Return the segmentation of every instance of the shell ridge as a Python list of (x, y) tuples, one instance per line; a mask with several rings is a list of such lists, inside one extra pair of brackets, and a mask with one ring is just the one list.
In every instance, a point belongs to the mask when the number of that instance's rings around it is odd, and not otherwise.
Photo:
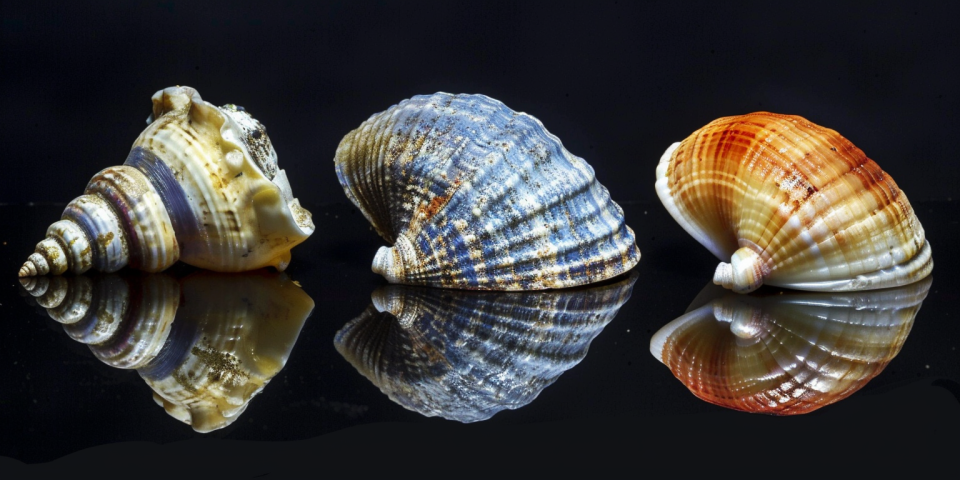
[[(672, 216), (695, 238), (716, 254), (727, 242), (727, 234), (735, 235), (738, 245), (758, 245), (763, 262), (761, 283), (792, 287), (843, 289), (880, 288), (914, 281), (929, 273), (924, 260), (910, 261), (923, 247), (923, 232), (906, 196), (893, 179), (857, 147), (833, 130), (814, 125), (802, 117), (759, 112), (738, 117), (725, 117), (712, 122), (667, 151), (658, 166), (658, 194)], [(920, 269), (915, 272), (890, 269), (898, 264)], [(739, 290), (755, 288), (753, 284), (734, 288)]]
[[(844, 223), (831, 222), (829, 229), (830, 234), (825, 234), (818, 238), (810, 238), (807, 228), (784, 248), (779, 249), (775, 254), (773, 262), (782, 272), (785, 266), (784, 262), (797, 259), (797, 257), (783, 258), (783, 251), (795, 251), (790, 246), (805, 238), (819, 263), (824, 263), (822, 251), (830, 253), (835, 251), (844, 258), (840, 266), (859, 266), (854, 271), (867, 272), (881, 270), (902, 263), (896, 260), (890, 252), (884, 253), (889, 247), (895, 249), (894, 241), (899, 238), (915, 238), (916, 234), (911, 232), (911, 219), (915, 217), (912, 208), (902, 195), (898, 195), (902, 200), (879, 205), (870, 211), (870, 215), (858, 214), (845, 215)], [(834, 239), (839, 237), (846, 236), (849, 231), (849, 237), (861, 239), (855, 244), (861, 249), (869, 248), (870, 255), (877, 254), (882, 262), (876, 267), (862, 264), (861, 257), (849, 257), (848, 249), (839, 248)], [(831, 203), (826, 213), (821, 210), (806, 213), (804, 217), (829, 219), (842, 214), (836, 212), (837, 208)], [(842, 271), (824, 271), (830, 278), (848, 276), (847, 271), (845, 267)], [(916, 254), (916, 250), (911, 249), (902, 254), (907, 260)], [(798, 275), (787, 270), (798, 282), (803, 281), (806, 277)], [(794, 264), (793, 270), (803, 268), (804, 263)], [(831, 190), (822, 190), (814, 195), (828, 194)], [(781, 236), (789, 237), (791, 232), (781, 232)]]
[[(481, 170), (476, 164), (495, 152), (476, 143), (472, 144), (462, 130), (466, 128), (462, 114), (452, 106), (454, 101), (461, 100), (467, 103), (464, 110), (479, 109), (491, 106), (488, 97), (469, 95), (459, 95), (446, 98), (444, 108), (453, 111), (437, 119), (437, 123), (442, 122), (449, 122), (449, 128), (436, 133), (442, 136), (454, 131), (458, 133), (459, 140), (449, 144), (451, 148), (449, 166), (440, 161), (430, 163), (425, 166), (432, 166), (436, 171), (424, 172), (423, 176), (427, 178), (442, 178), (450, 182), (450, 176), (455, 177), (444, 191), (442, 197), (436, 196), (428, 202), (431, 215), (443, 219), (449, 210), (455, 210), (468, 197), (456, 195), (464, 185), (484, 185), (483, 178), (477, 178), (479, 172), (491, 172), (495, 170)], [(418, 218), (413, 215), (408, 228), (411, 235), (418, 234), (421, 227), (417, 222)], [(496, 130), (493, 143), (498, 144), (507, 133), (508, 122), (504, 127)], [(505, 116), (502, 111), (498, 110), (491, 113), (500, 116)], [(437, 198), (441, 199), (438, 205), (434, 203)], [(499, 156), (505, 160), (506, 156)], [(433, 129), (431, 134), (437, 131)], [(425, 198), (422, 202), (427, 203)]]
[[(145, 141), (149, 131), (153, 134), (149, 142), (187, 145), (186, 149), (192, 153), (183, 155), (184, 158), (172, 158), (160, 159), (164, 163), (169, 162), (168, 167), (175, 172), (175, 176), (193, 179), (208, 178), (209, 174), (204, 165), (216, 164), (216, 160), (209, 158), (208, 154), (192, 147), (197, 143), (194, 137), (186, 135), (176, 117), (163, 116), (154, 121), (152, 132), (149, 127), (134, 144), (142, 147), (141, 138)], [(201, 235), (197, 238), (184, 239), (183, 244), (189, 246), (182, 253), (182, 257), (186, 260), (215, 249), (213, 238), (222, 235), (220, 223), (211, 224), (208, 217), (215, 209), (210, 206), (215, 203), (210, 189), (194, 183), (189, 190), (184, 189), (188, 204), (193, 212), (193, 216), (200, 227), (198, 231)], [(184, 160), (190, 157), (201, 157), (203, 161), (194, 163)], [(186, 187), (181, 183), (181, 188)]]
[[(477, 164), (488, 158), (496, 157), (504, 160), (503, 164), (508, 164), (507, 157), (500, 152), (493, 151), (480, 145), (475, 145), (476, 152), (470, 151), (469, 137), (462, 135), (452, 153), (451, 168), (456, 174), (452, 190), (448, 189), (445, 196), (447, 200), (437, 212), (438, 215), (446, 215), (447, 210), (456, 210), (469, 197), (456, 195), (466, 184), (472, 188), (476, 185), (490, 185), (486, 177), (493, 174), (494, 169), (486, 170), (480, 168)], [(508, 133), (507, 127), (514, 119), (510, 119), (504, 127), (498, 129), (492, 143), (499, 144)], [(480, 96), (466, 96), (468, 100), (483, 104), (490, 103), (488, 97)], [(490, 204), (487, 190), (481, 188), (479, 195), (488, 200), (484, 204)], [(505, 117), (502, 111), (498, 110), (494, 114)], [(509, 192), (506, 188), (500, 191), (504, 196)], [(416, 225), (411, 225), (411, 232), (415, 231)], [(450, 97), (449, 102), (453, 103), (454, 97)], [(495, 201), (504, 197), (494, 197)]]
[(185, 240), (199, 238), (206, 243), (210, 240), (201, 236), (202, 230), (185, 194), (168, 165), (152, 152), (140, 146), (135, 146), (131, 151), (124, 164), (138, 169), (143, 173), (160, 196), (166, 209), (176, 236), (182, 249), (191, 248)]
[[(499, 236), (509, 236), (519, 240), (521, 244), (526, 242), (526, 237), (537, 235), (535, 229), (522, 226), (528, 218), (520, 215), (509, 217), (506, 221), (497, 224), (494, 229), (484, 229), (479, 241), (490, 240), (495, 242), (496, 248), (502, 255), (491, 257), (485, 257), (485, 270), (494, 272), (511, 267), (509, 272), (503, 272), (492, 278), (495, 282), (502, 281), (503, 277), (509, 277), (515, 274), (513, 267), (517, 264), (524, 264), (537, 261), (536, 257), (518, 260), (512, 256), (508, 247), (502, 246)], [(422, 230), (418, 240), (432, 246), (430, 250), (433, 254), (425, 255), (426, 258), (440, 258), (431, 239), (441, 239), (446, 237), (444, 230)], [(444, 270), (441, 261), (421, 263), (421, 271), (423, 275), (438, 274)], [(565, 242), (571, 246), (570, 250), (563, 251), (576, 251), (579, 258), (587, 258), (582, 249), (580, 237), (574, 237), (573, 241)], [(419, 278), (425, 281), (432, 280), (437, 277), (429, 276)], [(589, 189), (591, 185), (583, 185), (583, 191)], [(571, 234), (577, 235), (571, 226)], [(563, 204), (562, 200), (558, 200), (557, 204)], [(516, 230), (521, 233), (512, 234)]]
[[(397, 237), (406, 237), (415, 252), (414, 265), (404, 266), (399, 282), (473, 289), (539, 289), (571, 286), (606, 278), (633, 267), (639, 258), (633, 231), (623, 223), (623, 212), (596, 179), (593, 169), (586, 162), (565, 150), (559, 140), (547, 131), (539, 120), (526, 114), (514, 112), (500, 102), (481, 95), (451, 95), (440, 93), (428, 96), (414, 96), (367, 120), (377, 134), (363, 126), (344, 137), (335, 159), (341, 184), (351, 199), (377, 227), (377, 210), (386, 208)], [(369, 165), (379, 173), (365, 177), (359, 165)], [(390, 189), (385, 195), (365, 194), (365, 190)], [(565, 241), (576, 246), (577, 253), (567, 252)], [(382, 264), (395, 254), (377, 255)], [(380, 154), (368, 151), (377, 144)]]
[[(411, 178), (431, 179), (436, 178), (434, 171), (443, 168), (442, 162), (438, 160), (422, 163), (417, 160), (433, 159), (434, 155), (423, 154), (424, 147), (440, 147), (444, 145), (434, 143), (438, 125), (445, 120), (444, 114), (451, 110), (454, 97), (440, 98), (436, 95), (429, 96), (416, 96), (396, 106), (398, 114), (405, 116), (404, 126), (416, 126), (416, 136), (407, 138), (406, 145), (415, 144), (413, 149), (405, 148), (391, 165), (396, 173), (402, 174), (403, 170), (410, 169)], [(424, 206), (435, 213), (440, 206), (433, 204), (433, 198), (427, 197), (436, 184), (427, 184), (421, 193), (414, 190), (401, 191), (385, 205), (411, 205), (409, 218), (403, 218), (403, 214), (393, 223), (405, 225), (408, 235), (412, 237), (417, 226), (418, 215), (425, 214)], [(405, 107), (412, 105), (419, 107), (412, 113)], [(397, 138), (398, 129), (391, 138)]]
[[(392, 243), (393, 238), (386, 238), (390, 235), (381, 231), (380, 223), (375, 215), (371, 213), (371, 208), (367, 206), (368, 200), (357, 195), (354, 190), (345, 188), (344, 191), (350, 201), (355, 205), (360, 206), (359, 210), (374, 227), (378, 234)], [(349, 132), (337, 150), (337, 157), (348, 146), (352, 153), (358, 148), (356, 142), (352, 141), (355, 136), (355, 132)], [(344, 164), (339, 162), (335, 162), (335, 169), (341, 185), (345, 185), (348, 177), (348, 173)], [(363, 179), (363, 174), (359, 176)], [(347, 145), (343, 144), (348, 141)]]

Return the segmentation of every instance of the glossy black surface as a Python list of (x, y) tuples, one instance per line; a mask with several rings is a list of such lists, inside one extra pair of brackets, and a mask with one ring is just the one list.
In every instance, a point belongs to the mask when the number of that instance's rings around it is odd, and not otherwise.
[[(19, 478), (19, 473), (85, 473), (124, 478), (268, 477), (359, 478), (374, 472), (382, 477), (495, 478), (560, 476), (669, 478), (656, 468), (708, 478), (724, 473), (753, 477), (869, 477), (871, 472), (912, 474), (933, 466), (956, 478), (960, 433), (960, 327), (957, 270), (959, 163), (956, 158), (960, 34), (957, 2), (553, 2), (342, 2), (14, 1), (0, 2), (0, 447), (0, 478)], [(373, 114), (411, 96), (436, 92), (485, 94), (536, 117), (572, 153), (588, 161), (636, 233), (641, 256), (631, 297), (591, 342), (587, 354), (526, 405), (471, 424), (422, 416), (391, 401), (335, 350), (335, 334), (371, 306), (371, 293), (385, 282), (368, 269), (381, 240), (347, 201), (334, 173), (333, 156), (343, 136)], [(318, 231), (296, 249), (288, 273), (316, 303), (285, 366), (233, 425), (200, 435), (156, 406), (149, 388), (137, 373), (109, 368), (24, 295), (15, 274), (45, 230), (99, 169), (122, 163), (150, 111), (150, 95), (171, 85), (191, 85), (213, 104), (241, 104), (265, 124), (296, 196), (314, 216)], [(715, 118), (760, 110), (800, 115), (845, 135), (896, 180), (916, 209), (933, 248), (933, 283), (899, 355), (861, 390), (839, 402), (802, 416), (776, 417), (735, 412), (700, 401), (648, 352), (652, 334), (683, 313), (709, 280), (718, 261), (670, 219), (654, 193), (654, 166), (666, 148)], [(168, 273), (183, 278), (195, 270), (177, 265)]]
[[(960, 427), (960, 324), (957, 320), (957, 255), (951, 247), (959, 241), (956, 208), (951, 202), (926, 202), (915, 205), (934, 250), (933, 283), (902, 349), (885, 370), (849, 398), (800, 417), (776, 417), (742, 413), (711, 405), (696, 398), (648, 351), (651, 334), (684, 312), (711, 276), (717, 260), (678, 227), (660, 204), (624, 203), (627, 222), (636, 232), (642, 256), (630, 299), (593, 340), (585, 357), (542, 390), (535, 400), (515, 410), (500, 411), (487, 420), (471, 424), (423, 416), (394, 403), (338, 353), (333, 344), (337, 332), (371, 305), (371, 293), (386, 282), (369, 271), (369, 262), (381, 242), (357, 210), (345, 204), (312, 206), (318, 233), (296, 249), (287, 272), (317, 304), (302, 330), (286, 365), (233, 425), (202, 435), (168, 415), (152, 401), (152, 392), (136, 372), (114, 369), (96, 359), (87, 347), (71, 339), (21, 287), (14, 274), (42, 228), (60, 213), (62, 205), (0, 206), (0, 225), (16, 225), (24, 235), (7, 230), (1, 240), (0, 271), (9, 272), (0, 299), (3, 332), (0, 347), (0, 418), (3, 428), (0, 456), (28, 463), (75, 460), (82, 463), (117, 457), (109, 448), (128, 448), (146, 461), (176, 454), (178, 444), (191, 452), (267, 452), (277, 449), (285, 454), (250, 453), (250, 461), (267, 469), (300, 467), (308, 459), (292, 452), (338, 448), (363, 458), (366, 446), (385, 442), (398, 457), (422, 441), (440, 450), (458, 445), (467, 450), (516, 445), (519, 436), (529, 439), (532, 450), (546, 454), (556, 447), (601, 448), (594, 437), (627, 435), (629, 441), (656, 441), (656, 450), (668, 447), (658, 442), (685, 437), (740, 439), (768, 436), (799, 444), (819, 443), (825, 448), (867, 449), (873, 434), (911, 434), (916, 442), (935, 449), (934, 437)], [(196, 270), (179, 264), (167, 272), (180, 278)], [(676, 444), (666, 450), (678, 455), (688, 446)]]

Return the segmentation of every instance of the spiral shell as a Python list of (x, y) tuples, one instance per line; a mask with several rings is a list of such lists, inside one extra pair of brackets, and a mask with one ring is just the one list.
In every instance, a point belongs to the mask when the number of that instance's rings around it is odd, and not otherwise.
[(310, 215), (293, 196), (285, 172), (277, 167), (276, 154), (263, 126), (242, 108), (231, 104), (219, 108), (206, 102), (191, 87), (170, 87), (154, 94), (152, 122), (136, 139), (124, 165), (109, 167), (94, 175), (83, 195), (68, 203), (61, 220), (49, 226), (46, 237), (19, 270), (20, 277), (70, 272), (81, 273), (91, 269), (110, 273), (127, 265), (150, 273), (164, 270), (179, 260), (192, 265), (216, 271), (237, 272), (272, 266), (282, 271), (290, 262), (290, 249), (307, 238), (315, 229)]
[(701, 295), (697, 306), (659, 330), (651, 339), (650, 350), (694, 395), (710, 403), (741, 411), (779, 415), (791, 415), (807, 413), (847, 398), (879, 374), (900, 351), (932, 283), (932, 277), (919, 282), (895, 288), (856, 293), (823, 293), (780, 291), (768, 296), (733, 294), (711, 284)]
[(114, 368), (135, 369), (154, 392), (154, 400), (172, 416), (190, 425), (198, 432), (207, 432), (225, 427), (235, 421), (251, 401), (285, 365), (303, 325), (314, 306), (313, 300), (283, 274), (258, 271), (238, 275), (200, 271), (178, 280), (168, 274), (119, 274), (37, 277), (20, 279), (24, 288), (74, 340), (86, 344), (97, 358)]
[(514, 290), (557, 288), (586, 284), (610, 278), (630, 269), (640, 260), (632, 229), (625, 225), (621, 208), (611, 200), (607, 189), (597, 182), (592, 168), (583, 160), (567, 152), (556, 137), (550, 134), (536, 118), (513, 111), (498, 101), (482, 95), (455, 95), (440, 93), (428, 96), (416, 96), (373, 116), (342, 139), (335, 156), (336, 172), (348, 198), (360, 209), (379, 234), (393, 246), (379, 249), (371, 267), (390, 282), (467, 289)]
[(385, 286), (374, 292), (372, 306), (337, 332), (335, 340), (337, 351), (393, 401), (406, 408), (426, 416), (439, 416), (465, 423), (485, 420), (503, 410), (520, 408), (532, 402), (541, 391), (584, 358), (591, 342), (614, 317), (629, 298), (638, 275), (634, 272), (616, 281), (594, 286), (545, 292), (476, 292), (405, 286)]
[(730, 259), (730, 263), (719, 264), (713, 282), (743, 294), (765, 284), (812, 291), (843, 291), (885, 288), (919, 281), (932, 271), (931, 247), (907, 198), (890, 176), (848, 140), (832, 130), (814, 124), (799, 116), (760, 112), (715, 120), (666, 150), (657, 168), (656, 190), (665, 207), (683, 228), (721, 260)]

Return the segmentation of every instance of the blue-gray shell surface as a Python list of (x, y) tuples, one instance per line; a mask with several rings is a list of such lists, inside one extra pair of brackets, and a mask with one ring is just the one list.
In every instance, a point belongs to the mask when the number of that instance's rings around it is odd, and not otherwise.
[(346, 194), (392, 247), (382, 247), (373, 262), (373, 271), (396, 283), (467, 289), (504, 290), (529, 290), (570, 287), (609, 279), (632, 268), (640, 258), (633, 231), (625, 224), (622, 210), (610, 197), (608, 190), (597, 181), (593, 169), (582, 159), (569, 153), (535, 117), (511, 110), (501, 102), (482, 95), (439, 94), (415, 96), (373, 116), (343, 138), (335, 155), (336, 172)]
[(585, 357), (590, 343), (616, 315), (629, 298), (638, 274), (633, 272), (621, 279), (587, 287), (541, 292), (480, 292), (407, 286), (387, 285), (373, 292), (373, 305), (338, 331), (334, 342), (339, 353), (395, 403), (426, 416), (437, 416), (465, 423), (485, 420), (505, 409), (517, 409), (530, 403), (546, 388)]

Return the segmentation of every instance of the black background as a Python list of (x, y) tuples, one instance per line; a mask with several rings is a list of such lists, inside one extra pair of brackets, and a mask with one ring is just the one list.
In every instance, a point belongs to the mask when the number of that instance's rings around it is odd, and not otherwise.
[[(295, 194), (309, 211), (351, 213), (332, 166), (339, 139), (371, 115), (413, 95), (437, 92), (485, 94), (538, 118), (573, 153), (588, 161), (616, 201), (636, 205), (625, 210), (644, 256), (639, 266), (663, 276), (639, 281), (632, 300), (659, 320), (638, 327), (648, 333), (629, 346), (602, 335), (590, 353), (595, 363), (607, 356), (661, 376), (648, 384), (624, 386), (609, 383), (599, 392), (570, 391), (575, 383), (550, 387), (538, 407), (463, 429), (447, 421), (422, 422), (410, 411), (372, 423), (311, 437), (309, 419), (294, 432), (253, 435), (236, 430), (216, 436), (245, 440), (226, 444), (184, 431), (159, 442), (148, 432), (123, 440), (153, 442), (140, 449), (125, 443), (110, 451), (86, 450), (61, 459), (54, 468), (95, 467), (104, 456), (114, 459), (113, 472), (161, 461), (154, 469), (167, 473), (180, 464), (242, 472), (240, 476), (308, 468), (318, 477), (327, 471), (373, 470), (444, 476), (499, 472), (609, 472), (615, 466), (632, 466), (636, 477), (655, 460), (669, 459), (670, 470), (747, 472), (785, 462), (794, 473), (823, 470), (815, 462), (822, 457), (844, 458), (843, 470), (884, 469), (886, 463), (908, 455), (914, 466), (939, 465), (956, 446), (956, 409), (951, 396), (908, 395), (902, 403), (914, 413), (891, 411), (888, 393), (914, 392), (908, 380), (925, 377), (908, 369), (886, 376), (857, 410), (834, 410), (832, 416), (780, 419), (714, 414), (686, 392), (644, 397), (633, 417), (620, 414), (638, 394), (657, 388), (683, 389), (660, 364), (647, 366), (649, 333), (679, 314), (706, 280), (715, 261), (666, 216), (653, 190), (655, 167), (664, 149), (715, 118), (761, 110), (797, 114), (842, 133), (892, 175), (914, 204), (940, 204), (938, 216), (917, 211), (927, 230), (956, 241), (956, 216), (950, 203), (956, 194), (957, 81), (960, 58), (957, 3), (721, 2), (304, 2), (246, 3), (161, 1), (76, 3), (14, 2), (0, 2), (0, 163), (0, 204), (13, 209), (28, 203), (62, 204), (79, 195), (94, 172), (122, 162), (150, 112), (150, 95), (169, 85), (190, 85), (212, 104), (241, 104), (266, 125)], [(303, 283), (318, 305), (349, 297), (353, 302), (324, 324), (327, 312), (316, 312), (304, 332), (318, 337), (360, 313), (376, 283), (365, 268), (380, 241), (356, 217), (345, 225), (331, 218), (317, 219), (316, 247), (307, 254), (294, 253), (290, 276), (333, 275), (346, 263), (361, 284), (354, 290), (329, 279)], [(929, 320), (903, 355), (921, 369), (929, 351), (938, 351), (934, 377), (958, 378), (954, 327), (937, 327)], [(61, 207), (53, 206), (35, 220), (21, 210), (1, 229), (29, 251)], [(955, 291), (949, 268), (957, 264), (951, 244), (933, 242), (940, 286)], [(940, 425), (920, 411), (930, 398), (952, 405), (950, 423)], [(383, 396), (353, 372), (343, 375), (370, 403)], [(11, 270), (28, 252), (4, 252), (4, 268)], [(891, 417), (914, 428), (893, 432), (884, 427)], [(946, 301), (934, 311), (940, 321), (953, 321)], [(17, 443), (17, 430), (2, 427), (5, 445)], [(282, 408), (264, 394), (256, 409)], [(147, 394), (130, 385), (131, 396), (149, 405)], [(568, 382), (590, 370), (575, 369), (563, 376)], [(844, 451), (873, 461), (854, 465)], [(617, 399), (611, 409), (592, 395)], [(497, 463), (506, 458), (523, 461), (520, 467)], [(0, 307), (2, 321), (23, 322), (11, 316)], [(33, 318), (30, 328), (54, 329)], [(645, 222), (665, 231), (645, 232)], [(927, 436), (939, 431), (946, 444)], [(329, 338), (316, 343), (329, 350)], [(244, 471), (242, 460), (257, 466)]]
[(485, 94), (538, 118), (573, 153), (586, 159), (617, 201), (654, 199), (654, 168), (664, 149), (715, 118), (761, 110), (800, 115), (844, 134), (891, 175), (912, 200), (951, 198), (959, 173), (952, 141), (959, 129), (957, 87), (960, 38), (955, 24), (960, 8), (951, 2), (847, 4), (843, 2), (754, 3), (614, 2), (281, 2), (237, 6), (221, 2), (12, 2), (4, 0), (2, 12), (2, 87), (0, 91), (4, 174), (0, 202), (65, 202), (79, 194), (91, 176), (103, 167), (122, 163), (151, 109), (150, 95), (169, 85), (190, 85), (211, 103), (243, 105), (266, 125), (296, 194), (305, 206), (346, 201), (333, 170), (333, 155), (341, 138), (371, 115), (413, 95), (440, 92)]

